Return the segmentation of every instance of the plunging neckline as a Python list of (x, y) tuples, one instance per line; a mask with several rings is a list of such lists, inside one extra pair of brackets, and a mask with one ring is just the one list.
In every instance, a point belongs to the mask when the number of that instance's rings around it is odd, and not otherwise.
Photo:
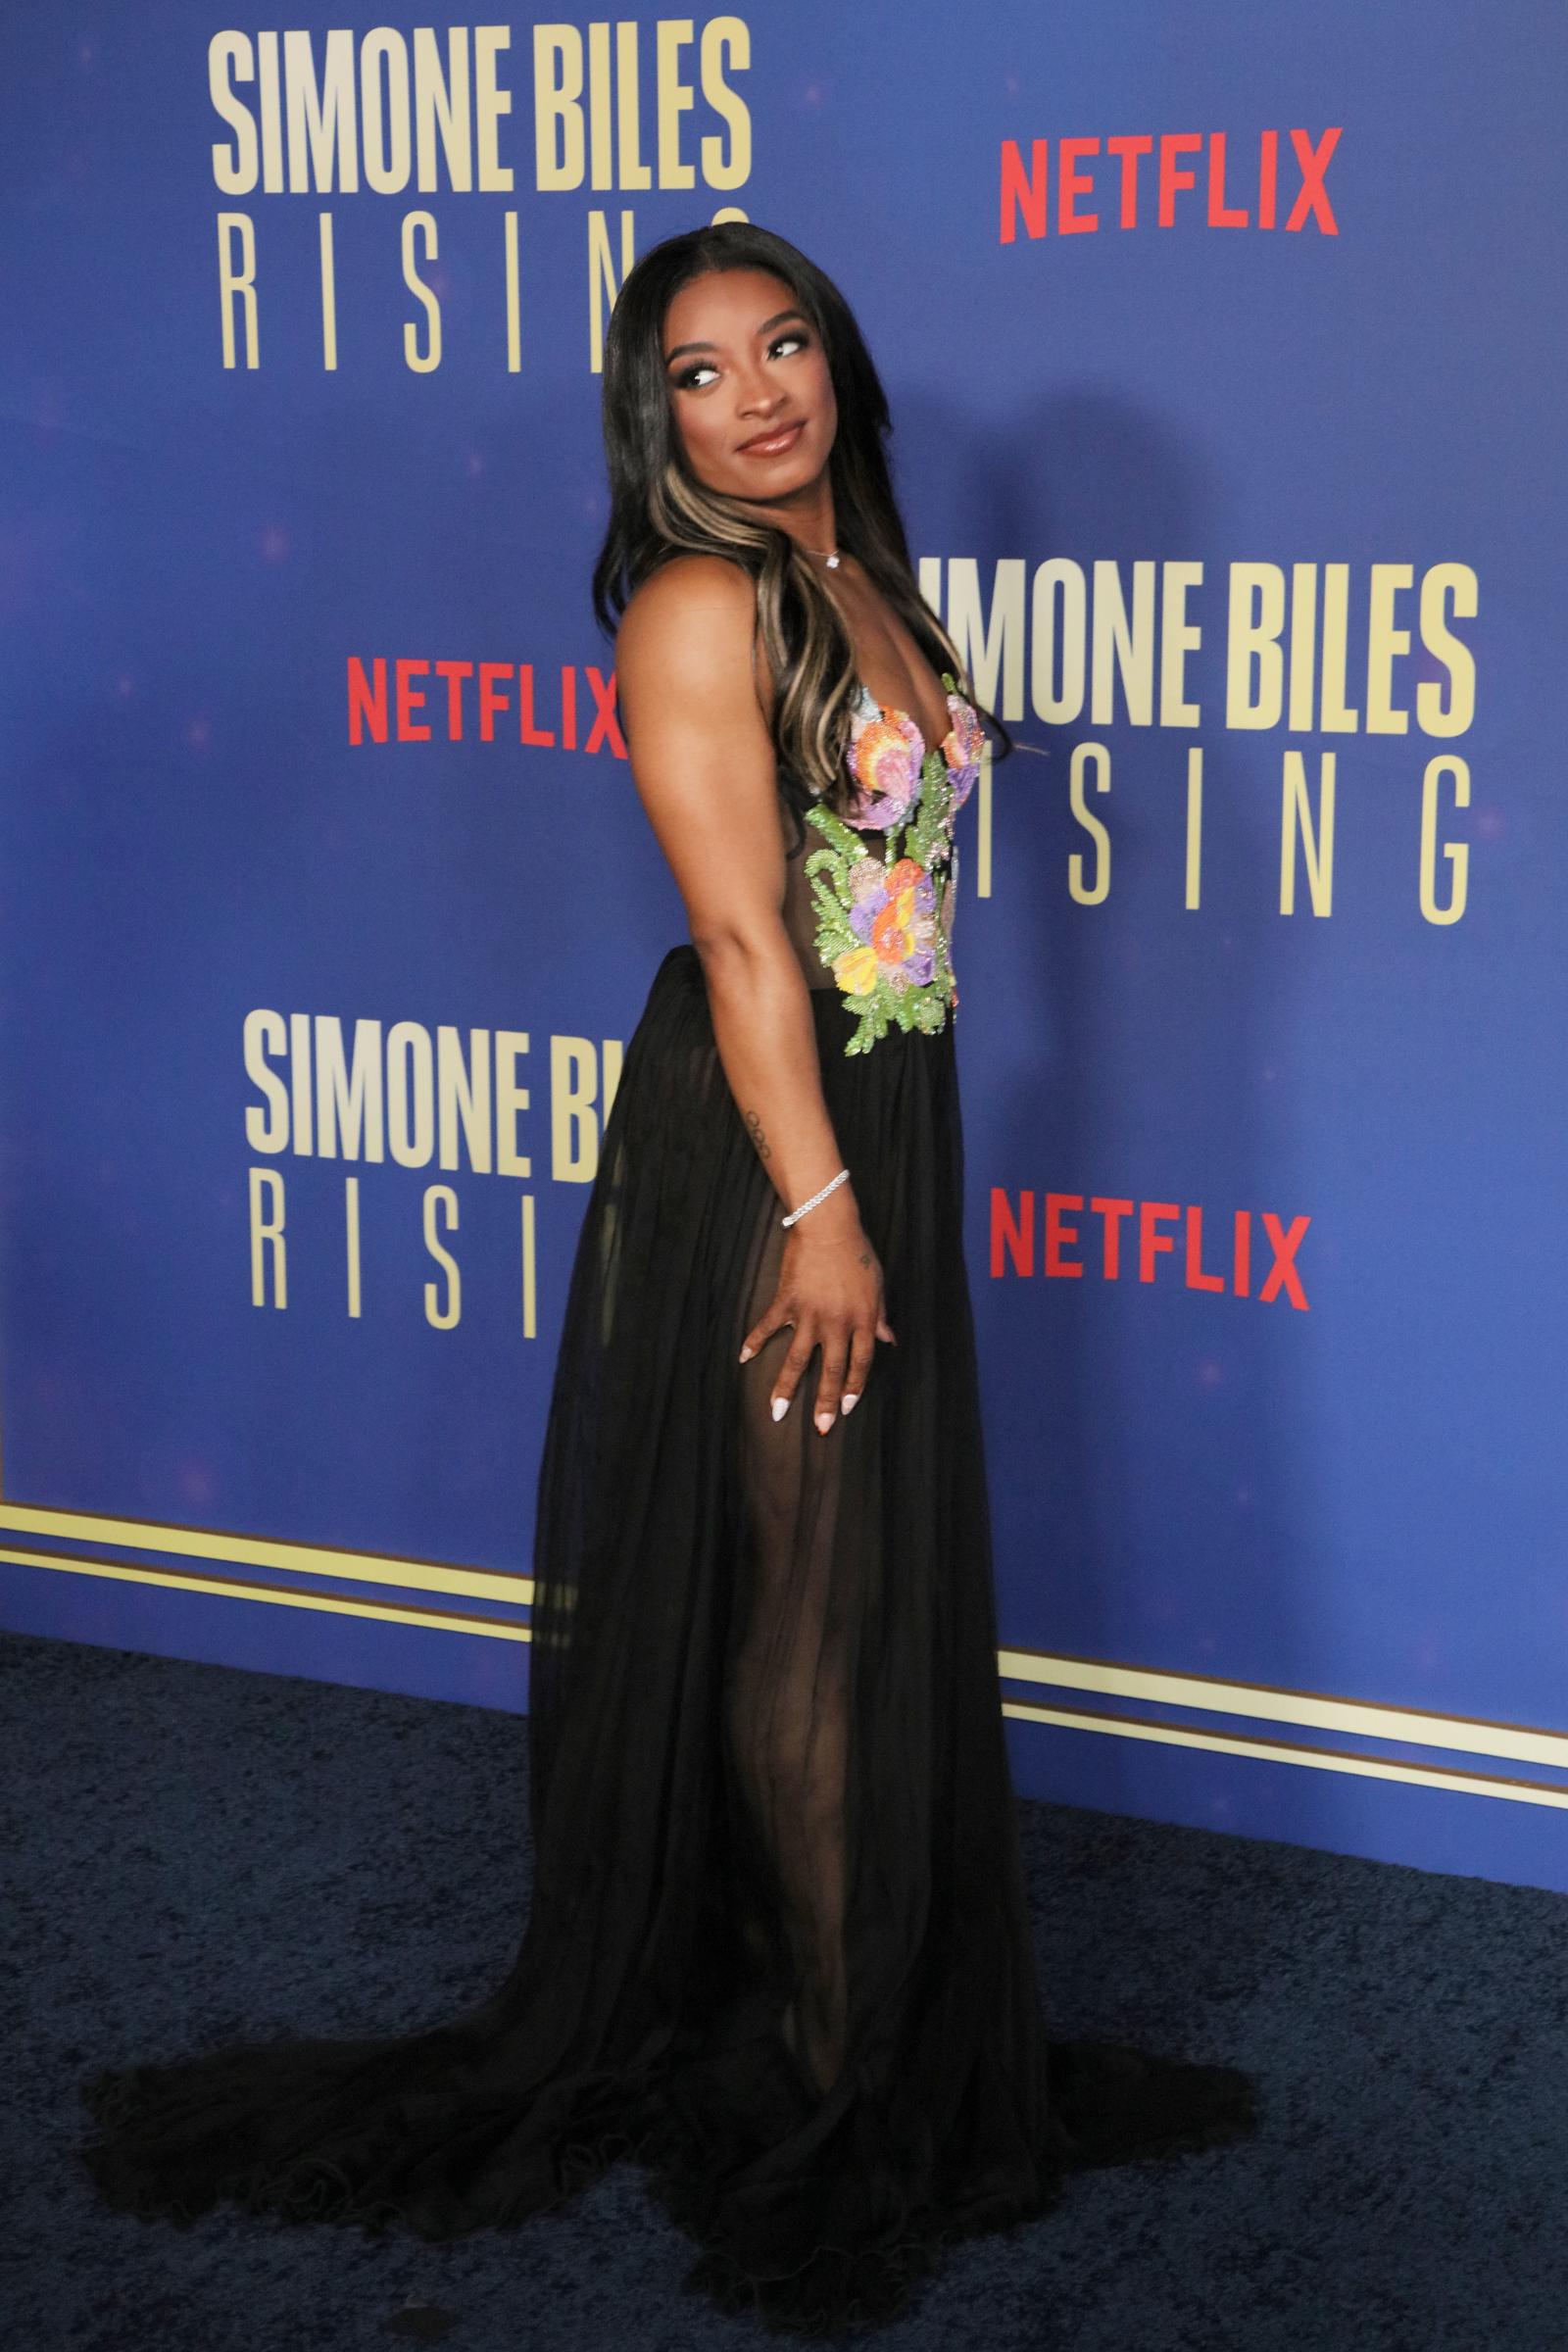
[[(856, 673), (861, 693), (873, 704), (880, 714), (907, 719), (914, 729), (921, 748), (916, 765), (918, 773), (923, 770), (925, 760), (932, 749), (937, 750), (943, 759), (945, 768), (951, 773), (954, 765), (943, 747), (953, 731), (953, 713), (950, 708), (947, 714), (949, 723), (938, 743), (934, 746), (929, 743), (917, 714), (901, 707), (882, 704), (859, 672)], [(963, 697), (955, 695), (953, 699), (972, 710)]]

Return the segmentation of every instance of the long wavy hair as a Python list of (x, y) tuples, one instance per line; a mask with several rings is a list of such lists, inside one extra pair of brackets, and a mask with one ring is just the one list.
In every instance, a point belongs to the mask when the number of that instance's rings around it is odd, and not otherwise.
[(612, 636), (631, 595), (661, 564), (679, 554), (704, 553), (735, 561), (755, 581), (758, 630), (778, 687), (769, 720), (781, 791), (797, 814), (813, 801), (843, 812), (854, 795), (844, 761), (859, 681), (852, 640), (818, 570), (789, 533), (738, 499), (705, 486), (692, 471), (673, 416), (662, 354), (664, 318), (676, 292), (702, 273), (728, 269), (763, 270), (783, 280), (820, 338), (836, 396), (839, 422), (828, 465), (838, 547), (856, 557), (939, 672), (949, 670), (1007, 757), (1014, 745), (1002, 719), (975, 702), (959, 652), (921, 595), (894, 493), (886, 446), (893, 429), (886, 395), (851, 308), (829, 277), (787, 239), (750, 221), (723, 221), (672, 236), (652, 247), (628, 271), (610, 317), (603, 365), (603, 427), (611, 495), (610, 520), (593, 575), (594, 612), (606, 637)]

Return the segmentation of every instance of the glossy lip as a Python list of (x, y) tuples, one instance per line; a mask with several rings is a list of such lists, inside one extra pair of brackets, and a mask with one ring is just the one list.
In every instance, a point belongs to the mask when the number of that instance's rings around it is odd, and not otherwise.
[(782, 454), (793, 445), (804, 429), (805, 419), (801, 420), (766, 437), (760, 436), (739, 446), (738, 454), (750, 454), (760, 456)]

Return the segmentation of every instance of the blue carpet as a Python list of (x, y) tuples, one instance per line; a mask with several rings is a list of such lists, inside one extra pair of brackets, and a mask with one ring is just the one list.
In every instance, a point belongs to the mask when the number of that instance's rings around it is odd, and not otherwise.
[[(680, 2352), (780, 2341), (681, 2294), (690, 2252), (622, 2165), (574, 2206), (509, 2233), (433, 2246), (216, 2212), (188, 2230), (100, 2212), (72, 2167), (78, 2077), (91, 2068), (276, 2030), (346, 2034), (416, 2029), (481, 1996), (509, 1964), (526, 1915), (529, 1880), (524, 1727), (512, 1715), (10, 1635), (1, 1642), (12, 2034), (3, 2123), (8, 2189), (1, 2252), (8, 2343), (21, 2352), (358, 2352), (422, 2340), (463, 2352)], [(1026, 1801), (1019, 1806), (1052, 2032), (1102, 2034), (1256, 2072), (1267, 2110), (1260, 2138), (1232, 2148), (1080, 2176), (1052, 2216), (959, 2251), (911, 2316), (873, 2339), (889, 2352), (1564, 2352), (1568, 2342), (1568, 1900), (1547, 1893)]]

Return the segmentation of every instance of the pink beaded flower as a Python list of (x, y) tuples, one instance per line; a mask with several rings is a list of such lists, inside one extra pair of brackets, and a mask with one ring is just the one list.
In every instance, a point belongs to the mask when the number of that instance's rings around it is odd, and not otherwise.
[(941, 747), (949, 768), (952, 796), (949, 806), (951, 815), (962, 807), (977, 780), (985, 743), (984, 730), (972, 707), (954, 692), (945, 697), (955, 724)]

